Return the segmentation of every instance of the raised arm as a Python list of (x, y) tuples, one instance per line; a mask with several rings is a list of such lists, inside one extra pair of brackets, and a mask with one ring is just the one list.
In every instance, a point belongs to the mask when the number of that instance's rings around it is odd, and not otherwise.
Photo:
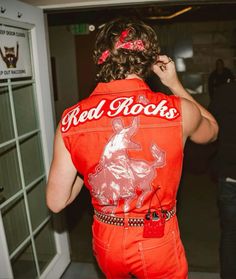
[(206, 109), (193, 99), (191, 95), (185, 90), (178, 78), (176, 71), (174, 62), (170, 58), (165, 55), (161, 55), (156, 65), (153, 66), (153, 70), (159, 77), (162, 83), (170, 89), (174, 95), (181, 97), (182, 113), (183, 121), (183, 125), (184, 141), (188, 136), (193, 141), (197, 143), (205, 143), (213, 141), (217, 138), (218, 130), (218, 125), (215, 119)]
[(57, 129), (54, 141), (54, 152), (49, 175), (46, 192), (46, 199), (48, 207), (55, 213), (59, 212), (73, 201), (79, 193), (81, 189), (83, 184), (83, 180), (77, 175), (77, 171), (73, 164), (70, 154), (66, 148), (63, 141), (59, 127)]

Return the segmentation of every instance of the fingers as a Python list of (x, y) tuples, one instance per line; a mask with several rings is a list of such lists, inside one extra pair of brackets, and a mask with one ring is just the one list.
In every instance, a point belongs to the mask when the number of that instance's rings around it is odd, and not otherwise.
[(166, 64), (170, 63), (171, 61), (172, 63), (172, 59), (166, 55), (159, 55), (157, 63), (160, 62)]
[(168, 64), (174, 61), (169, 57), (165, 55), (160, 55), (158, 58), (158, 60), (154, 67), (155, 67), (155, 71), (156, 71), (157, 67), (163, 72), (167, 70), (167, 66), (169, 69), (169, 65)]
[(159, 66), (158, 64), (157, 62), (157, 64), (153, 66), (153, 70), (155, 73), (156, 74), (159, 76), (163, 73), (162, 64), (162, 62)]
[(166, 55), (160, 55), (156, 64), (154, 65), (153, 66), (153, 71), (160, 79), (162, 83), (168, 87), (170, 87), (178, 81), (178, 77), (176, 72), (175, 65), (171, 58)]
[(169, 60), (167, 63), (164, 64), (168, 64), (174, 61), (169, 57), (168, 56)]

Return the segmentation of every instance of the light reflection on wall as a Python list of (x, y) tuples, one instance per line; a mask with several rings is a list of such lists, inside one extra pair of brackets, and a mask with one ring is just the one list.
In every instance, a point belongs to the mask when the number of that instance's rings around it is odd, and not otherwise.
[(183, 58), (178, 57), (176, 58), (175, 59), (175, 63), (177, 71), (178, 72), (184, 72), (186, 71), (186, 67), (185, 62)]
[(181, 40), (176, 42), (175, 46), (174, 47), (174, 54), (176, 66), (176, 68), (178, 72), (182, 72), (186, 71), (186, 65), (184, 59), (193, 57), (193, 53), (192, 40), (189, 38), (181, 38)]
[(191, 73), (187, 67), (187, 60), (191, 59), (193, 56), (193, 49), (192, 40), (188, 38), (183, 39), (182, 37), (180, 42), (177, 41), (174, 48), (174, 57), (177, 71), (179, 72), (184, 86), (188, 91), (191, 94), (199, 94), (203, 93), (203, 81), (202, 74), (200, 73)]
[(188, 41), (184, 41), (185, 44), (177, 44), (177, 46), (175, 48), (175, 55), (176, 57), (189, 58), (193, 57), (193, 52), (192, 43), (189, 39)]

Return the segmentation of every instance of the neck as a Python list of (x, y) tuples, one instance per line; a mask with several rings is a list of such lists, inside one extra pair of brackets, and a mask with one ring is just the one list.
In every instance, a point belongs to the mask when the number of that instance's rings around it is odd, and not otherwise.
[(136, 79), (134, 78), (138, 79), (142, 80), (143, 79), (138, 76), (139, 75), (134, 74), (130, 74), (125, 78), (128, 79)]

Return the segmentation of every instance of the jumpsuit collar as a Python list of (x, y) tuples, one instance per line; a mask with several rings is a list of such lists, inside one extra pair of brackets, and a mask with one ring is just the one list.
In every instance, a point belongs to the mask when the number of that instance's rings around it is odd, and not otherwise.
[(116, 93), (121, 92), (125, 92), (141, 90), (150, 90), (150, 89), (146, 83), (142, 80), (137, 78), (132, 78), (134, 79), (126, 79), (118, 80), (114, 80), (110, 82), (105, 83), (101, 82), (97, 84), (96, 88), (94, 90), (91, 95), (108, 94)]

